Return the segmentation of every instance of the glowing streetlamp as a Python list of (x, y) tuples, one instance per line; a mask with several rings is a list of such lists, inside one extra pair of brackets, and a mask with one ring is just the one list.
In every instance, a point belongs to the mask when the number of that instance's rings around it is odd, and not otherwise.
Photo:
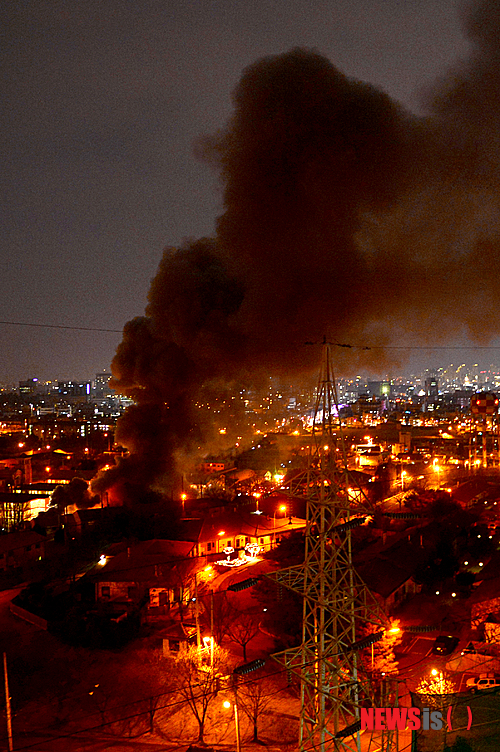
[(214, 640), (213, 636), (203, 636), (203, 650), (207, 651), (208, 649), (210, 652), (210, 665), (213, 671), (214, 653)]
[(275, 511), (273, 517), (273, 547), (276, 547), (276, 515), (278, 511), (286, 513), (287, 508), (286, 505), (282, 505), (276, 510)]
[(220, 551), (220, 544), (221, 536), (223, 536), (225, 535), (225, 531), (223, 530), (221, 531), (219, 531), (218, 536), (219, 538), (217, 548), (217, 552), (219, 555)]
[(253, 496), (256, 500), (256, 513), (259, 513), (259, 500), (261, 497), (263, 495), (259, 492), (255, 492), (253, 495)]
[(430, 673), (432, 678), (423, 678), (415, 691), (420, 694), (433, 695), (441, 695), (450, 694), (455, 692), (455, 684), (443, 674), (443, 672), (433, 668)]
[(433, 469), (437, 474), (438, 487), (440, 484), (440, 474), (441, 468), (437, 461), (438, 460), (434, 460), (433, 465)]
[[(240, 731), (239, 727), (239, 723), (238, 708), (236, 700), (233, 704), (234, 711), (235, 730), (236, 738), (236, 748), (237, 752), (241, 752)], [(229, 700), (225, 700), (222, 707), (229, 710), (231, 708), (232, 704)]]
[(376, 638), (371, 644), (371, 668), (373, 672), (374, 666), (374, 643), (382, 639), (387, 635), (391, 635), (394, 637), (400, 633), (401, 633), (401, 628), (397, 624), (393, 622), (393, 626), (387, 629), (382, 630), (377, 636), (376, 634)]

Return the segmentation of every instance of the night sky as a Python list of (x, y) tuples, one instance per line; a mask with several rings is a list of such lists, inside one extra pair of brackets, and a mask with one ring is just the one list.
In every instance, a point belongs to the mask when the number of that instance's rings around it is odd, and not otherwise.
[[(91, 378), (97, 371), (108, 370), (125, 322), (144, 313), (148, 291), (165, 247), (213, 233), (217, 217), (223, 212), (221, 185), (216, 171), (199, 157), (201, 137), (223, 128), (233, 110), (232, 96), (244, 69), (263, 56), (278, 55), (296, 47), (314, 48), (347, 76), (374, 84), (410, 112), (423, 116), (429, 107), (429, 91), (450, 68), (469, 55), (470, 45), (463, 31), (462, 4), (453, 0), (343, 0), (309, 3), (298, 0), (258, 0), (254, 2), (193, 0), (68, 2), (10, 0), (0, 8), (2, 31), (2, 227), (3, 265), (1, 279), (0, 314), (1, 321), (116, 330), (111, 332), (64, 330), (0, 325), (0, 382), (13, 382), (23, 378)], [(471, 353), (441, 353), (433, 362), (472, 361)], [(407, 341), (419, 345), (418, 326)]]

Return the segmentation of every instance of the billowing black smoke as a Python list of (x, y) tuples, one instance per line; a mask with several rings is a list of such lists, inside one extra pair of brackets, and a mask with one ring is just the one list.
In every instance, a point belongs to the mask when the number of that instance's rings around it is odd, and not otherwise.
[(372, 349), (338, 350), (337, 372), (365, 366), (381, 371), (391, 362), (382, 345), (398, 344), (397, 332), (431, 344), (465, 333), (482, 341), (495, 334), (499, 318), (498, 229), (499, 163), (499, 3), (486, 2), (477, 7), (466, 20), (475, 49), (468, 66), (445, 77), (431, 97), (428, 118), (412, 118), (386, 95), (366, 84), (348, 79), (319, 53), (300, 49), (258, 61), (244, 72), (234, 96), (234, 113), (224, 131), (202, 142), (202, 155), (219, 169), (224, 188), (225, 211), (218, 221), (217, 238), (197, 240), (166, 250), (151, 288), (145, 317), (128, 323), (112, 366), (115, 388), (137, 402), (119, 422), (116, 439), (130, 450), (129, 457), (93, 485), (98, 489), (120, 483), (138, 491), (158, 483), (172, 487), (181, 457), (202, 446), (217, 423), (201, 417), (200, 400), (208, 387), (221, 389), (266, 375), (293, 377), (317, 368), (318, 351), (304, 346), (305, 341), (327, 336), (334, 341), (370, 345)]

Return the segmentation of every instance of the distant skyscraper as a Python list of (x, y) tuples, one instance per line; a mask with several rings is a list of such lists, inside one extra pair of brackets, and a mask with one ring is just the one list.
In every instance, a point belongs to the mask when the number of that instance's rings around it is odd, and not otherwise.
[(438, 395), (438, 379), (435, 377), (430, 377), (425, 379), (425, 390), (426, 400), (433, 401), (437, 399)]
[(35, 394), (38, 390), (39, 383), (38, 378), (32, 378), (24, 381), (19, 381), (19, 393), (22, 395), (28, 395)]
[(89, 381), (77, 382), (70, 381), (66, 382), (58, 382), (58, 395), (70, 400), (73, 398), (78, 398), (78, 400), (90, 398), (91, 385)]
[(109, 387), (109, 382), (111, 377), (110, 373), (103, 372), (96, 374), (94, 382), (94, 393), (96, 397), (101, 397), (108, 396), (113, 391)]

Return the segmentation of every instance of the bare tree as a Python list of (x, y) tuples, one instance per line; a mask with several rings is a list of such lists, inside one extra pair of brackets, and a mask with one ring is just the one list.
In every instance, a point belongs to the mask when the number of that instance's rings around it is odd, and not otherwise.
[(165, 695), (173, 689), (172, 672), (165, 670), (165, 660), (158, 651), (153, 651), (147, 648), (141, 648), (130, 653), (122, 662), (114, 661), (109, 662), (101, 657), (102, 667), (97, 664), (93, 668), (93, 682), (88, 693), (90, 704), (99, 711), (103, 723), (107, 723), (108, 732), (125, 737), (133, 737), (155, 730), (155, 719), (157, 712), (165, 703)]
[(232, 640), (242, 647), (243, 653), (243, 660), (247, 662), (247, 646), (251, 640), (255, 638), (259, 632), (260, 618), (260, 614), (254, 610), (248, 611), (235, 611), (234, 620), (231, 622), (228, 633)]
[(204, 617), (205, 625), (209, 630), (213, 621), (213, 636), (217, 644), (221, 645), (223, 641), (230, 633), (234, 621), (238, 613), (233, 604), (224, 592), (220, 593), (215, 593), (203, 597), (202, 602), (205, 610)]
[(239, 704), (248, 718), (252, 726), (253, 732), (252, 741), (255, 743), (262, 743), (258, 734), (258, 722), (260, 717), (268, 707), (274, 696), (280, 692), (281, 688), (265, 675), (255, 676), (253, 674), (251, 679), (249, 678), (238, 687), (238, 694)]
[(395, 649), (401, 643), (402, 635), (399, 625), (399, 620), (392, 619), (385, 629), (381, 628), (381, 625), (370, 623), (366, 625), (365, 631), (367, 635), (375, 634), (382, 631), (382, 636), (373, 643), (366, 649), (365, 658), (365, 662), (366, 668), (370, 670), (374, 678), (379, 682), (385, 677), (390, 677), (396, 674), (398, 670), (398, 664), (395, 655)]
[(190, 709), (198, 725), (198, 742), (204, 743), (204, 733), (208, 710), (216, 697), (217, 687), (216, 683), (218, 678), (228, 673), (228, 657), (227, 652), (214, 644), (213, 655), (209, 650), (204, 653), (195, 646), (191, 646), (180, 652), (175, 660), (175, 665), (174, 669), (176, 674), (178, 694), (183, 698)]
[(153, 732), (155, 724), (155, 716), (160, 706), (164, 704), (165, 694), (173, 688), (172, 676), (165, 669), (165, 660), (158, 651), (152, 651), (148, 649), (142, 649), (136, 653), (135, 662), (129, 665), (126, 671), (120, 672), (120, 683), (123, 688), (121, 694), (126, 696), (128, 690), (130, 696), (134, 697), (137, 716), (141, 723), (137, 722), (131, 726), (130, 733), (136, 733), (139, 728), (142, 734), (144, 730), (144, 723), (147, 723), (148, 731)]

